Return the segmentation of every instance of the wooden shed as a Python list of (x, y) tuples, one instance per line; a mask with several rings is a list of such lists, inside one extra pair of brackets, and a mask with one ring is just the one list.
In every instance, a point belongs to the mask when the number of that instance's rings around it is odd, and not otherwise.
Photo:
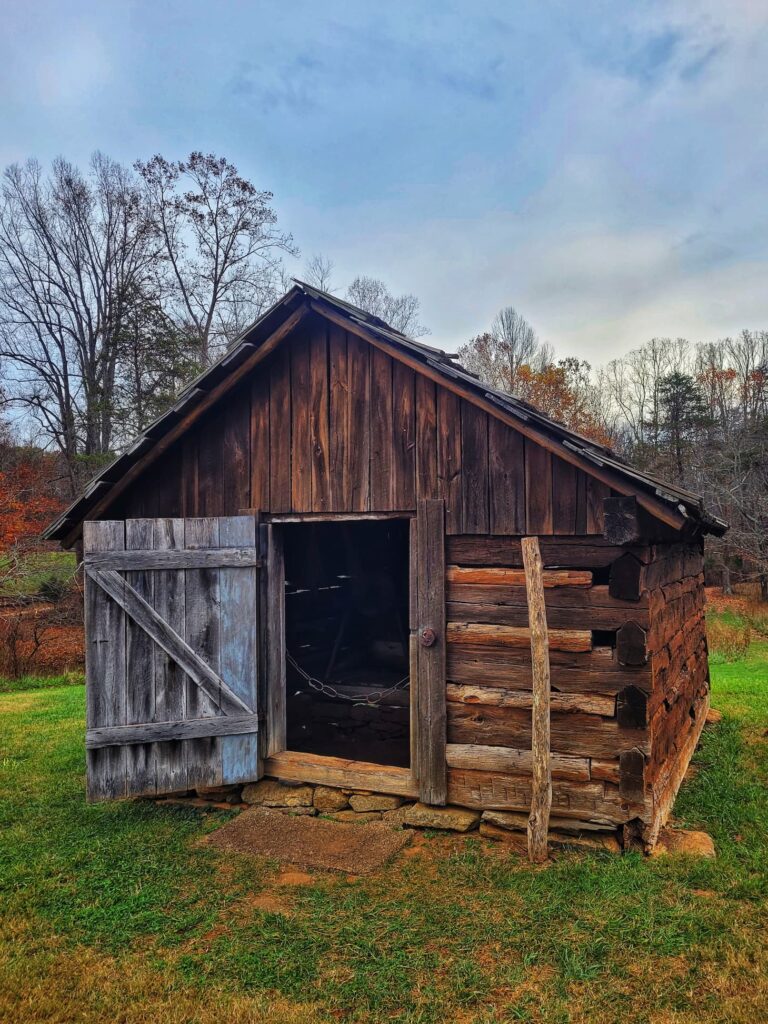
[(415, 341), (338, 299), (299, 282), (122, 455), (100, 474), (46, 534), (70, 547), (83, 537), (86, 581), (88, 791), (91, 799), (166, 793), (270, 777), (417, 797), (424, 803), (526, 813), (531, 799), (531, 661), (521, 537), (538, 536), (543, 557), (551, 668), (552, 816), (576, 827), (616, 828), (626, 841), (652, 845), (674, 799), (704, 722), (709, 698), (702, 567), (704, 534), (723, 532), (726, 525), (707, 515), (698, 497), (634, 469), (606, 449), (550, 420), (530, 405), (488, 387), (443, 352)]

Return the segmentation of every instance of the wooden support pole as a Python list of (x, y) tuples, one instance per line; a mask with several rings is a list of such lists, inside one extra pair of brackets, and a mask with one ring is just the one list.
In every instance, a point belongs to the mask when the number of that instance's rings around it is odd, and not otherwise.
[(550, 665), (542, 561), (537, 537), (522, 538), (522, 554), (525, 572), (530, 625), (533, 689), (532, 706), (532, 795), (528, 829), (528, 850), (531, 863), (546, 863), (549, 821), (552, 798), (552, 784), (550, 750)]

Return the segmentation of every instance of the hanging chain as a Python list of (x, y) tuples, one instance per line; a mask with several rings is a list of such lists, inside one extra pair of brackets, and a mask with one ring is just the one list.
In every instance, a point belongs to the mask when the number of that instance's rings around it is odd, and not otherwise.
[(366, 696), (355, 696), (339, 692), (334, 686), (317, 679), (303, 670), (292, 656), (286, 651), (286, 661), (308, 685), (312, 689), (334, 699), (345, 700), (357, 705), (378, 706), (387, 696), (405, 688), (409, 683), (409, 675), (405, 676), (396, 683), (385, 689), (374, 691)]

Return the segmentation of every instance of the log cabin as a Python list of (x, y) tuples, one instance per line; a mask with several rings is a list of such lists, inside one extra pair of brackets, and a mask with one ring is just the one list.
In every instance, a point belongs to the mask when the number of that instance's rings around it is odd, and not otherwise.
[(727, 528), (705, 510), (699, 497), (629, 466), (612, 451), (549, 419), (531, 405), (490, 387), (460, 366), (454, 356), (406, 337), (374, 316), (299, 282), (90, 485), (46, 532), (67, 547), (83, 543), (86, 589), (88, 795), (93, 800), (169, 793), (269, 778), (402, 795), (425, 803), (525, 814), (531, 802), (531, 655), (521, 537), (537, 536), (542, 552), (551, 673), (552, 818), (582, 829), (614, 829), (624, 844), (651, 848), (668, 814), (706, 718), (709, 694), (703, 575), (704, 536)]

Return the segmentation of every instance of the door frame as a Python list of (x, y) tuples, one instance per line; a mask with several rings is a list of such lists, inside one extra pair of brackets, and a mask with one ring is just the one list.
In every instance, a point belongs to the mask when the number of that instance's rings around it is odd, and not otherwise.
[[(348, 788), (360, 788), (409, 797), (418, 797), (418, 784), (413, 763), (415, 728), (414, 717), (417, 713), (414, 682), (418, 672), (417, 649), (415, 640), (417, 567), (415, 542), (416, 530), (416, 510), (403, 510), (392, 512), (321, 513), (261, 513), (262, 541), (267, 566), (262, 593), (263, 620), (266, 627), (264, 686), (265, 730), (267, 734), (265, 748), (264, 773), (284, 780)], [(409, 672), (411, 678), (410, 693), (409, 728), (411, 751), (411, 767), (404, 768), (294, 751), (287, 749), (285, 613), (284, 525), (317, 522), (341, 523), (401, 520), (409, 522), (408, 578)]]

